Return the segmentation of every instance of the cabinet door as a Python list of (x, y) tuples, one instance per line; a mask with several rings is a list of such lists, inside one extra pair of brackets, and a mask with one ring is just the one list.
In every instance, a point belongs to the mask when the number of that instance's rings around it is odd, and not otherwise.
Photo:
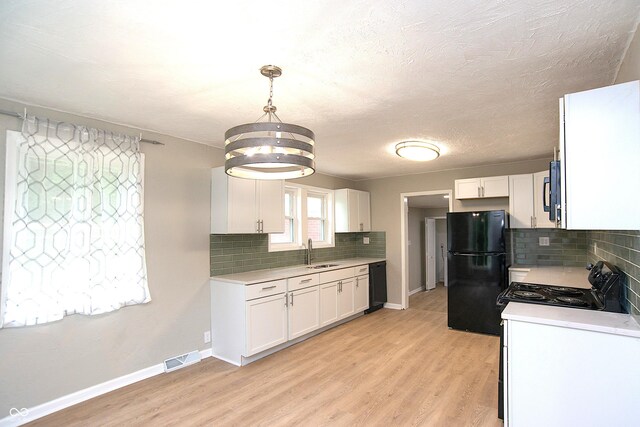
[(496, 176), (494, 177), (486, 177), (481, 179), (482, 193), (481, 191), (483, 197), (509, 197), (509, 176)]
[(258, 214), (256, 218), (262, 221), (262, 233), (280, 233), (284, 232), (284, 180), (262, 180), (256, 181), (257, 189)]
[[(549, 213), (544, 211), (544, 201), (546, 197), (548, 200), (548, 194), (543, 194), (544, 184), (544, 178), (549, 176), (549, 170), (533, 174), (534, 185), (533, 185), (534, 215), (534, 226), (537, 228), (555, 228), (555, 223), (549, 220)], [(548, 187), (546, 189), (548, 192)]]
[(358, 231), (362, 231), (364, 232), (371, 231), (370, 208), (370, 195), (368, 192), (360, 191), (358, 193)]
[(510, 228), (533, 228), (534, 216), (534, 195), (533, 174), (524, 174), (522, 175), (513, 175), (509, 176), (509, 224)]
[(640, 199), (637, 195), (637, 190), (640, 185), (640, 169), (638, 165), (640, 157), (640, 98), (639, 83), (635, 81), (568, 95), (564, 97), (564, 160), (566, 164), (564, 171), (564, 192), (566, 196), (566, 228), (590, 230), (640, 230)]
[(270, 348), (287, 341), (287, 313), (286, 300), (287, 294), (280, 294), (253, 300), (245, 302), (246, 329), (246, 350), (244, 356), (250, 356)]
[(319, 312), (320, 308), (319, 293), (319, 286), (311, 287), (291, 292), (289, 292), (289, 306), (288, 310), (289, 326), (289, 339), (293, 339), (306, 334), (315, 330), (320, 326), (320, 317)]
[(228, 222), (227, 233), (257, 233), (257, 227), (256, 192), (255, 180), (227, 177), (228, 194), (227, 198), (228, 210)]
[(326, 326), (338, 320), (338, 282), (336, 281), (320, 285), (320, 326)]
[(353, 278), (344, 280), (338, 282), (338, 320), (349, 316), (355, 313), (355, 304), (354, 296), (355, 284), (355, 280)]
[(472, 199), (481, 197), (481, 183), (480, 178), (471, 178), (469, 179), (455, 180), (455, 199)]
[(357, 313), (361, 312), (369, 308), (369, 274), (361, 276), (356, 277), (355, 287), (354, 294), (354, 303), (355, 307), (354, 312)]

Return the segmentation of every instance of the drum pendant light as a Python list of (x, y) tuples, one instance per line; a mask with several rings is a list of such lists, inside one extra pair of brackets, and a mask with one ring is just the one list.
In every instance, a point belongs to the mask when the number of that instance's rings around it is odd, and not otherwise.
[(227, 174), (234, 177), (264, 180), (275, 179), (289, 179), (312, 175), (315, 171), (314, 152), (314, 133), (305, 127), (282, 122), (276, 113), (277, 108), (272, 104), (273, 92), (273, 79), (282, 75), (282, 69), (273, 65), (264, 65), (260, 70), (262, 75), (269, 78), (270, 84), (270, 92), (267, 104), (263, 109), (264, 113), (256, 122), (235, 126), (225, 132), (225, 170)]

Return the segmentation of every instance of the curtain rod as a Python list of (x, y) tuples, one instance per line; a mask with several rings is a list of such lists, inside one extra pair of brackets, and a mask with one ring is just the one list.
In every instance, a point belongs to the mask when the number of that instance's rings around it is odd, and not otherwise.
[[(4, 110), (0, 110), (0, 114), (3, 115), (9, 116), (21, 119), (24, 119), (23, 115), (13, 112)], [(140, 138), (140, 142), (147, 143), (155, 145), (166, 145), (163, 143), (158, 141)]]

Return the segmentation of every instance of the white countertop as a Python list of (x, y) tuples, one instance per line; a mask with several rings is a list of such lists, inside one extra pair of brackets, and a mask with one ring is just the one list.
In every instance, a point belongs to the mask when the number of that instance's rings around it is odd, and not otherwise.
[(315, 263), (311, 265), (330, 264), (335, 264), (337, 266), (319, 269), (309, 269), (307, 265), (301, 265), (274, 269), (256, 270), (247, 272), (217, 276), (212, 276), (210, 280), (247, 285), (269, 281), (284, 279), (309, 274), (318, 273), (352, 267), (384, 261), (384, 258), (352, 258), (350, 259), (345, 259)]
[(588, 310), (524, 303), (509, 302), (502, 313), (502, 319), (584, 330), (640, 338), (640, 326), (630, 314), (613, 313), (594, 310)]

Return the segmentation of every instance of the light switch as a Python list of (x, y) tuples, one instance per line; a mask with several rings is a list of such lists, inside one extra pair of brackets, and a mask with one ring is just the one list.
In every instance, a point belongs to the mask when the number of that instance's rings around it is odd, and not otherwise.
[(549, 237), (539, 237), (539, 246), (549, 246)]

